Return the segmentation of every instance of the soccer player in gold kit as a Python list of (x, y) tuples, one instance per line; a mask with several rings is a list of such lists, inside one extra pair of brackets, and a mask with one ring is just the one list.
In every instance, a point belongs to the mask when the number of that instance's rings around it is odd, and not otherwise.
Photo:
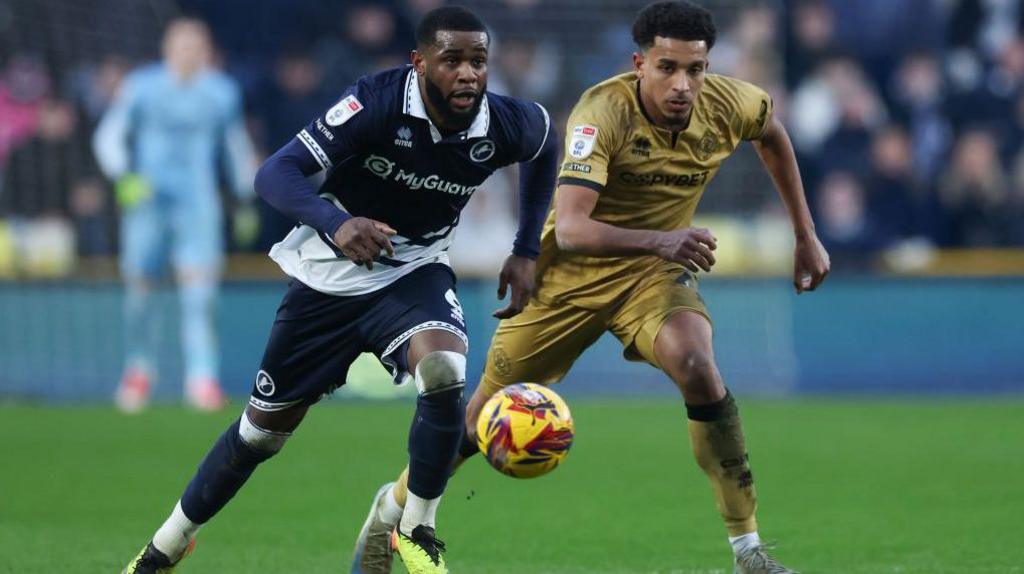
[[(553, 209), (543, 230), (541, 253), (536, 263), (536, 285), (514, 290), (532, 294), (528, 301), (512, 301), (510, 311), (523, 310), (501, 321), (491, 344), (483, 377), (467, 407), (467, 434), (457, 463), (475, 453), (475, 422), (483, 403), (502, 387), (521, 382), (554, 383), (563, 378), (579, 355), (608, 330), (622, 342), (627, 359), (645, 361), (664, 371), (683, 392), (690, 438), (696, 460), (708, 477), (734, 551), (735, 572), (745, 574), (792, 573), (766, 552), (757, 533), (755, 491), (738, 410), (714, 362), (711, 319), (697, 291), (696, 272), (712, 270), (716, 241), (710, 230), (691, 227), (691, 219), (701, 196), (723, 162), (744, 141), (751, 141), (786, 205), (795, 232), (794, 287), (798, 293), (815, 290), (830, 270), (829, 257), (816, 236), (790, 140), (782, 124), (774, 117), (771, 97), (758, 87), (736, 79), (708, 73), (708, 56), (717, 32), (710, 12), (685, 1), (652, 3), (638, 14), (632, 34), (641, 52), (633, 54), (634, 71), (608, 79), (584, 92), (568, 120), (567, 143)], [(395, 485), (386, 485), (378, 493), (357, 544), (353, 572), (391, 572), (386, 537), (400, 516), (406, 493), (404, 472)]]

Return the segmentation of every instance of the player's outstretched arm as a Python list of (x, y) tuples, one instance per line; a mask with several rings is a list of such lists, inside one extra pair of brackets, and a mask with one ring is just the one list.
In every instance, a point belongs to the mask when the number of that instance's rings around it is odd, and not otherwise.
[(129, 142), (132, 125), (133, 111), (137, 106), (137, 76), (131, 74), (122, 84), (114, 101), (103, 115), (92, 139), (93, 150), (99, 167), (107, 178), (115, 182), (131, 170), (131, 155)]
[(264, 162), (257, 172), (254, 184), (256, 193), (269, 204), (277, 210), (294, 221), (306, 224), (329, 237), (333, 237), (342, 224), (352, 217), (318, 196), (316, 187), (306, 178), (322, 169), (298, 140), (293, 139)]
[(229, 88), (226, 88), (228, 102), (225, 109), (220, 140), (223, 167), (236, 198), (244, 202), (251, 202), (254, 198), (254, 182), (256, 171), (259, 165), (255, 148), (246, 127), (241, 94), (239, 88), (232, 82)]
[(823, 281), (830, 269), (830, 258), (817, 236), (814, 224), (808, 207), (796, 159), (790, 139), (785, 129), (777, 119), (773, 117), (761, 138), (753, 141), (756, 150), (761, 160), (774, 182), (776, 188), (787, 208), (794, 230), (796, 242), (794, 258), (794, 286), (797, 292), (812, 291)]
[(508, 305), (494, 312), (493, 316), (500, 319), (512, 318), (524, 309), (535, 288), (535, 261), (540, 251), (540, 234), (549, 208), (558, 169), (558, 137), (553, 125), (549, 125), (539, 149), (528, 161), (520, 162), (519, 193), (519, 223), (512, 253), (505, 261), (499, 275), (498, 298), (504, 301), (507, 291), (512, 290)]
[(600, 195), (597, 191), (580, 185), (561, 184), (556, 199), (556, 237), (559, 248), (563, 250), (595, 256), (655, 255), (669, 261), (678, 262), (696, 273), (700, 269), (710, 271), (715, 262), (713, 252), (716, 248), (716, 240), (708, 229), (688, 228), (666, 232), (651, 230), (640, 230), (623, 228), (595, 220), (591, 215)]

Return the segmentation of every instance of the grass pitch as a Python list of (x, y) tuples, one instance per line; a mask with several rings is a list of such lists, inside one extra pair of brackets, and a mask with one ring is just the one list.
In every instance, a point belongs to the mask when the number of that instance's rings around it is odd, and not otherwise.
[[(1020, 517), (1024, 502), (1024, 400), (922, 402), (911, 399), (894, 401), (741, 401), (759, 496), (762, 537), (780, 541), (776, 554), (786, 563), (809, 573), (1001, 573), (1024, 572)], [(565, 465), (545, 478), (521, 481), (501, 476), (477, 458), (452, 479), (439, 515), (439, 535), (449, 544), (448, 563), (455, 574), (516, 573), (662, 573), (731, 572), (730, 553), (706, 480), (691, 459), (680, 401), (571, 400), (577, 424), (577, 441)], [(144, 544), (172, 507), (208, 447), (239, 411), (211, 417), (166, 406), (133, 418), (99, 407), (47, 408), (0, 406), (3, 469), (0, 473), (0, 573), (116, 573)], [(376, 488), (401, 470), (412, 405), (329, 401), (315, 408), (280, 455), (261, 467), (233, 501), (200, 534), (197, 552), (178, 568), (181, 573), (347, 573), (352, 544)]]

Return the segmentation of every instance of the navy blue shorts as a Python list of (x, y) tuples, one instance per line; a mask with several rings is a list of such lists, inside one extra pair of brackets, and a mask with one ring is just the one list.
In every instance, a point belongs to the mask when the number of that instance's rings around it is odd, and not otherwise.
[(462, 309), (455, 292), (456, 281), (452, 270), (444, 264), (427, 264), (380, 290), (369, 294), (347, 297), (321, 293), (296, 280), (291, 282), (278, 310), (250, 399), (251, 406), (264, 411), (274, 411), (314, 402), (344, 384), (350, 364), (363, 352), (373, 352), (393, 376), (397, 385), (410, 379), (407, 361), (407, 349), (410, 338), (418, 332), (434, 329), (449, 331), (468, 343)]

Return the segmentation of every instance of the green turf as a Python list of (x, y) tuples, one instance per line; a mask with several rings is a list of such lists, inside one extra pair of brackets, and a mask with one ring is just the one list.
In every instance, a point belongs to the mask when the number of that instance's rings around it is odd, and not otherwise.
[[(907, 573), (968, 572), (1024, 572), (1019, 516), (1024, 506), (1024, 402), (815, 401), (745, 402), (743, 408), (752, 461), (760, 494), (762, 536), (780, 541), (776, 554), (805, 572)], [(730, 572), (730, 554), (705, 479), (691, 459), (680, 405), (673, 402), (574, 401), (578, 440), (565, 465), (550, 476), (528, 482), (506, 478), (474, 460), (452, 482), (440, 513), (440, 535), (449, 545), (448, 562), (455, 574), (522, 573)], [(3, 470), (0, 474), (0, 572), (115, 572), (138, 550), (169, 511), (204, 452), (230, 420), (231, 414), (207, 416), (166, 407), (132, 418), (105, 408), (0, 407)], [(282, 454), (260, 469), (236, 499), (202, 531), (197, 552), (178, 569), (183, 573), (347, 572), (351, 546), (374, 490), (401, 468), (411, 405), (329, 402), (315, 409)]]

